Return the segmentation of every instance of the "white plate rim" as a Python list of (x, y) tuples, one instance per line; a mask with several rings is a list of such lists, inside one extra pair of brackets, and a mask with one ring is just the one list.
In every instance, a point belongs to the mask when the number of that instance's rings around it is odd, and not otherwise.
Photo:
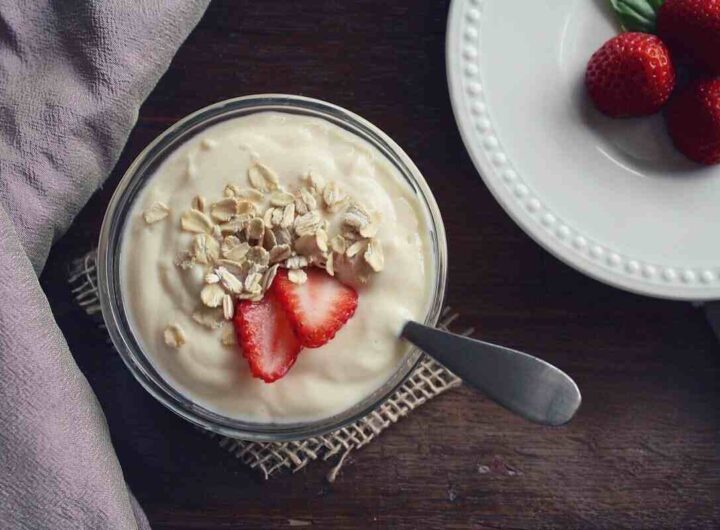
[(604, 245), (593, 242), (591, 238), (558, 219), (529, 189), (508, 158), (496, 133), (483, 96), (482, 79), (477, 62), (480, 51), (477, 42), (483, 15), (483, 5), (492, 0), (452, 0), (448, 16), (446, 38), (446, 74), (452, 109), (461, 137), (475, 167), (493, 196), (518, 226), (541, 246), (566, 264), (587, 275), (606, 284), (638, 294), (674, 300), (710, 300), (720, 298), (720, 275), (711, 270), (653, 264), (631, 256), (625, 256)]

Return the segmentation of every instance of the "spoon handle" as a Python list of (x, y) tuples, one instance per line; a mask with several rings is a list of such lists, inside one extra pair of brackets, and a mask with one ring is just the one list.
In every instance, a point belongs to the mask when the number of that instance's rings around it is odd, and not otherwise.
[(575, 382), (566, 374), (551, 364), (530, 355), (515, 350), (446, 332), (410, 321), (406, 324), (401, 336), (430, 355), (470, 385), (476, 388), (501, 405), (527, 419), (537, 423), (556, 426), (567, 423), (579, 408), (581, 401), (581, 394)]

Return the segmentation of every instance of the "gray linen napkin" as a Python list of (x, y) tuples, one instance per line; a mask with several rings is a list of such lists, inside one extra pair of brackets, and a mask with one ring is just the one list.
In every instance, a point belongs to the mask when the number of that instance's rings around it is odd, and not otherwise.
[(210, 0), (0, 0), (0, 527), (25, 529), (148, 528), (147, 520), (128, 491), (110, 441), (105, 418), (89, 386), (75, 364), (36, 276), (42, 270), (52, 242), (66, 230), (75, 215), (112, 168), (137, 117), (139, 106), (165, 70), (177, 48), (197, 22)]

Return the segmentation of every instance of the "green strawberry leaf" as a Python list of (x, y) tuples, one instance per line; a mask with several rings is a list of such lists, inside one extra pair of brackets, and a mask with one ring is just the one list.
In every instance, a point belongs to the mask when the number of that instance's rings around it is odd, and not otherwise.
[(610, 0), (612, 7), (619, 19), (622, 27), (624, 31), (636, 31), (650, 33), (655, 33), (657, 12), (665, 0)]

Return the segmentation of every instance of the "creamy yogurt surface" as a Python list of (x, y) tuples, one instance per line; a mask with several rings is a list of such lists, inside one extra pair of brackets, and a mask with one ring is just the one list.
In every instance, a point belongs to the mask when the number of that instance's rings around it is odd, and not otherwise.
[[(138, 195), (128, 215), (121, 245), (121, 295), (134, 333), (147, 356), (165, 380), (192, 401), (217, 413), (243, 421), (285, 423), (320, 420), (348, 409), (374, 392), (392, 375), (410, 347), (397, 337), (408, 318), (423, 322), (430, 305), (436, 271), (433, 259), (429, 215), (398, 171), (372, 144), (320, 118), (274, 112), (263, 112), (229, 120), (213, 126), (182, 145), (163, 162)], [(384, 269), (357, 286), (358, 310), (331, 342), (319, 348), (302, 350), (293, 368), (281, 379), (270, 384), (253, 378), (237, 344), (224, 345), (220, 338), (233, 326), (230, 321), (212, 330), (191, 318), (199, 306), (204, 272), (197, 267), (185, 269), (177, 265), (177, 257), (192, 243), (192, 235), (180, 230), (180, 216), (190, 208), (195, 197), (202, 196), (210, 203), (220, 200), (228, 183), (248, 189), (248, 168), (258, 162), (272, 169), (287, 192), (297, 192), (306, 174), (319, 175), (379, 214), (378, 238), (384, 250)], [(169, 207), (168, 217), (149, 225), (142, 215), (157, 201)], [(170, 325), (181, 327), (185, 341), (179, 348), (167, 345), (163, 333)], [(336, 223), (333, 214), (326, 214), (331, 227)]]

